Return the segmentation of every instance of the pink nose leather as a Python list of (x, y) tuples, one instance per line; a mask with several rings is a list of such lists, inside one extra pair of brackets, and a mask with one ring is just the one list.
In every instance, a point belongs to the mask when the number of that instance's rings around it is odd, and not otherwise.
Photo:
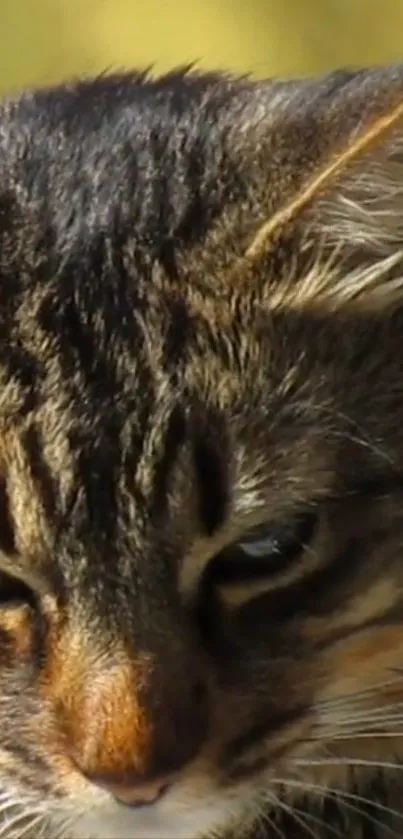
[(167, 780), (161, 780), (145, 783), (135, 783), (131, 784), (128, 780), (97, 777), (89, 778), (89, 780), (111, 793), (118, 802), (127, 806), (134, 807), (141, 807), (153, 805), (159, 800), (166, 791), (170, 785)]

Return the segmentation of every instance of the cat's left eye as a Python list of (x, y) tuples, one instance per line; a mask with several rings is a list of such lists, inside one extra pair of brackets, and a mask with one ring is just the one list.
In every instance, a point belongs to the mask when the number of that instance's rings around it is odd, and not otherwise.
[(313, 511), (308, 511), (284, 525), (264, 525), (253, 529), (247, 533), (236, 543), (225, 549), (211, 561), (209, 572), (216, 582), (235, 582), (247, 579), (257, 579), (286, 571), (310, 543), (314, 534), (318, 515)]

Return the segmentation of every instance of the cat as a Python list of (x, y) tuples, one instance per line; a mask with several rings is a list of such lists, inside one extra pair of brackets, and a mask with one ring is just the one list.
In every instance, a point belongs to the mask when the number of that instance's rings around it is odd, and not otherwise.
[(186, 68), (159, 78), (133, 72), (74, 81), (4, 99), (0, 111), (0, 834), (7, 839), (41, 835), (48, 839), (138, 839), (320, 835), (370, 838), (402, 833), (399, 779), (403, 726), (403, 65), (336, 72), (318, 79), (260, 81)]

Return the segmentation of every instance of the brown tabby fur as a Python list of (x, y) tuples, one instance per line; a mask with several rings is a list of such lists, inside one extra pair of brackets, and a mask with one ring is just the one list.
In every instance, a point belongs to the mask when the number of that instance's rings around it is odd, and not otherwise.
[[(403, 745), (403, 65), (390, 68), (336, 73), (319, 80), (267, 82), (182, 72), (154, 81), (139, 74), (108, 77), (37, 92), (4, 102), (0, 110), (0, 782), (0, 838), (42, 834), (48, 839), (134, 839), (237, 835), (378, 837), (402, 833), (399, 769)], [(241, 579), (235, 576), (235, 545), (258, 525), (286, 532), (298, 513), (313, 524), (295, 557), (267, 556), (263, 575), (244, 562)]]

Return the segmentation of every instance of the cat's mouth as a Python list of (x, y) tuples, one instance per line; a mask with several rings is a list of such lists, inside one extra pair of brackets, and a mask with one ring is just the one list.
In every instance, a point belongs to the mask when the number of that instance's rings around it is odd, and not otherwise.
[[(105, 795), (99, 790), (92, 789), (91, 794), (94, 798), (90, 806), (82, 808), (83, 814), (71, 839), (116, 839), (149, 839), (172, 839), (173, 835), (187, 839), (206, 834), (224, 824), (226, 831), (231, 822), (240, 820), (246, 823), (255, 818), (260, 798), (266, 795), (269, 783), (288, 774), (287, 769), (297, 755), (304, 755), (310, 723), (309, 713), (300, 708), (271, 719), (269, 724), (254, 725), (240, 737), (232, 741), (222, 751), (222, 762), (197, 757), (184, 772), (179, 773), (175, 781), (158, 799), (147, 805), (127, 807)], [(263, 732), (270, 739), (270, 748), (262, 742)]]
[(66, 807), (62, 806), (63, 817), (56, 813), (51, 820), (60, 839), (155, 839), (195, 839), (223, 827), (227, 831), (233, 822), (246, 828), (257, 818), (262, 801), (275, 807), (275, 801), (290, 800), (317, 788), (346, 787), (340, 774), (336, 777), (332, 768), (320, 764), (328, 747), (309, 738), (310, 722), (306, 715), (296, 719), (277, 733), (276, 746), (264, 748), (257, 735), (250, 748), (246, 749), (246, 739), (243, 749), (227, 771), (219, 771), (210, 763), (196, 760), (159, 799), (147, 806), (131, 807), (121, 804), (103, 790), (91, 784), (82, 783), (74, 789), (72, 784), (66, 798)]
[(213, 790), (206, 777), (199, 776), (189, 779), (171, 790), (158, 802), (137, 808), (121, 805), (110, 797), (101, 795), (89, 796), (89, 800), (83, 799), (69, 803), (61, 818), (59, 814), (52, 815), (51, 823), (60, 839), (132, 839), (170, 839), (174, 836), (180, 839), (190, 839), (207, 834), (222, 827), (226, 829), (234, 822), (246, 822), (254, 811), (250, 804), (250, 798), (245, 789), (239, 795), (239, 788), (225, 793), (217, 789)]

